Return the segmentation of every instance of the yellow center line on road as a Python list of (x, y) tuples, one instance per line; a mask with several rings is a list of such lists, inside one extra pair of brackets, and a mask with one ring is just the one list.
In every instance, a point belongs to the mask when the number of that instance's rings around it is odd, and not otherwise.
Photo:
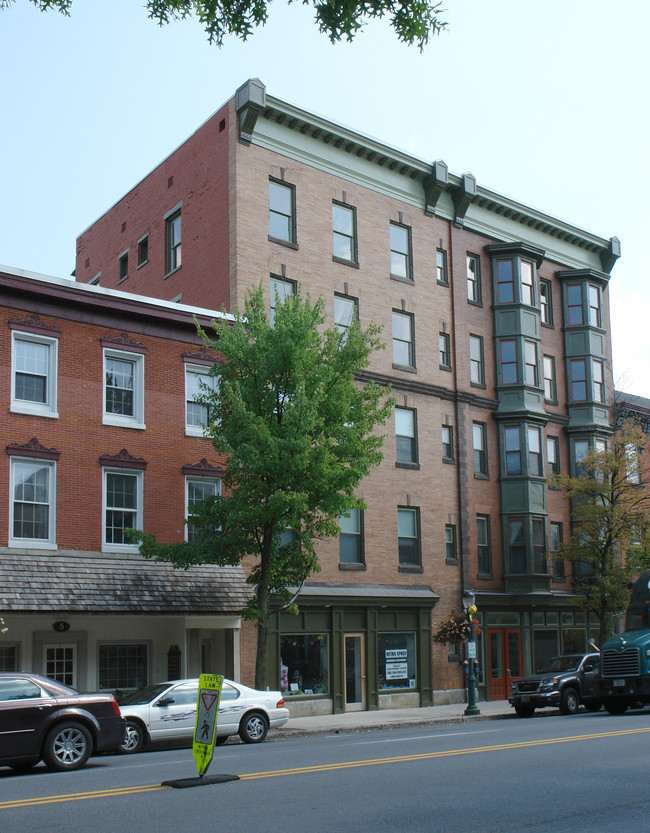
[(143, 793), (166, 789), (169, 789), (160, 785), (144, 785), (140, 786), (115, 788), (75, 794), (59, 795), (19, 799), (0, 802), (0, 810), (65, 802), (90, 799), (93, 798), (103, 798), (117, 796)]
[[(650, 732), (649, 728), (633, 729), (510, 743), (390, 757), (347, 762), (325, 764), (303, 767), (245, 774), (239, 776), (240, 781), (342, 770), (364, 767), (391, 764), (498, 751), (537, 747), (558, 744), (642, 734)], [(138, 786), (108, 789), (82, 793), (21, 799), (0, 802), (0, 810), (37, 806), (55, 803), (130, 795), (170, 789), (161, 785), (143, 785)]]
[(650, 732), (650, 727), (640, 729), (626, 730), (530, 741), (524, 741), (512, 743), (495, 745), (408, 755), (332, 764), (327, 764), (291, 769), (246, 774), (239, 776), (242, 781), (291, 775), (341, 770), (353, 768), (414, 761), (498, 751), (581, 741), (644, 733)]

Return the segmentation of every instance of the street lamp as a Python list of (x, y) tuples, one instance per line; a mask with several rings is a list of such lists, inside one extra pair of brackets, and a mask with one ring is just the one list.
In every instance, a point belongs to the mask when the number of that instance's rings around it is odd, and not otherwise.
[(468, 665), (467, 681), (468, 693), (468, 704), (464, 714), (467, 715), (479, 715), (480, 711), (476, 703), (476, 695), (474, 666), (476, 658), (476, 647), (473, 614), (476, 612), (475, 601), (475, 596), (474, 592), (470, 590), (463, 591), (462, 599), (463, 607), (470, 623), (470, 636), (466, 643), (466, 657)]

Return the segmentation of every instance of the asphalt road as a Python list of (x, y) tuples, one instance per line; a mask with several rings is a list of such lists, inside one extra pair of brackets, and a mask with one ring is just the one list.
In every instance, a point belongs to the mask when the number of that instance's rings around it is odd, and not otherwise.
[(650, 827), (650, 796), (647, 789), (647, 774), (650, 769), (650, 710), (613, 717), (603, 712), (569, 717), (547, 714), (527, 720), (508, 720), (280, 740), (259, 745), (230, 744), (217, 748), (208, 775), (238, 775), (240, 780), (185, 789), (161, 787), (162, 781), (195, 778), (196, 772), (189, 749), (160, 750), (131, 756), (99, 756), (77, 773), (55, 774), (39, 767), (27, 774), (0, 769), (0, 832), (5, 833), (207, 833), (225, 830), (241, 833), (327, 833), (331, 831), (351, 833), (458, 833), (466, 830), (487, 833), (616, 833), (628, 830), (644, 832)]

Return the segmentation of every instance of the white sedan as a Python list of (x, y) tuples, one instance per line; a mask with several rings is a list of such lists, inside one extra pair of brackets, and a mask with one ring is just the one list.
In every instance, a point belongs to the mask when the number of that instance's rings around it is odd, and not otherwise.
[[(163, 682), (153, 684), (130, 695), (120, 704), (120, 711), (126, 722), (126, 735), (120, 749), (123, 753), (135, 753), (151, 741), (192, 740), (195, 728), (198, 692), (198, 678)], [(224, 743), (229, 736), (238, 734), (245, 743), (257, 743), (264, 740), (269, 728), (279, 728), (287, 722), (290, 715), (280, 691), (259, 691), (230, 680), (223, 679), (217, 722), (216, 744)]]

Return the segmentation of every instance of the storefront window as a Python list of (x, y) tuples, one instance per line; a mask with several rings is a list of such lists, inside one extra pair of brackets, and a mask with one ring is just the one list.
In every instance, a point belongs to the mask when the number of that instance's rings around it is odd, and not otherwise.
[(378, 634), (378, 684), (380, 690), (403, 688), (414, 688), (416, 684), (416, 642), (414, 633)]
[(280, 687), (285, 695), (306, 695), (325, 694), (329, 693), (329, 660), (328, 639), (327, 635), (317, 634), (313, 635), (285, 635), (281, 637), (280, 668)]

